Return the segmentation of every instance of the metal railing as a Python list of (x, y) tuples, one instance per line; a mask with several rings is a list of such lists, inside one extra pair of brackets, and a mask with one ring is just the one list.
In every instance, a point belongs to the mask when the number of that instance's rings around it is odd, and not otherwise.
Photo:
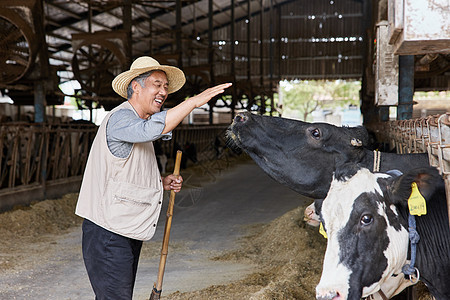
[(450, 219), (450, 111), (444, 114), (428, 116), (423, 118), (404, 120), (391, 121), (377, 124), (376, 131), (379, 139), (385, 142), (389, 142), (391, 147), (395, 147), (397, 153), (427, 153), (430, 165), (436, 167), (444, 178), (446, 189), (446, 193), (449, 216)]

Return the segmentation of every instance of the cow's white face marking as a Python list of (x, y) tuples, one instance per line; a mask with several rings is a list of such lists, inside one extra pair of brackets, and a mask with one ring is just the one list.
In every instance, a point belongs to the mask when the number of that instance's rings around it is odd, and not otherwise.
[[(362, 296), (365, 297), (381, 289), (390, 297), (396, 290), (395, 285), (398, 280), (393, 280), (391, 275), (401, 273), (401, 267), (405, 264), (408, 244), (408, 233), (403, 227), (398, 232), (391, 224), (387, 214), (398, 217), (398, 212), (394, 206), (386, 206), (385, 201), (380, 201), (383, 194), (377, 179), (390, 177), (385, 174), (374, 174), (366, 169), (361, 169), (352, 177), (345, 181), (332, 180), (329, 192), (322, 205), (322, 217), (328, 237), (327, 246), (324, 260), (322, 276), (316, 290), (318, 298), (331, 293), (337, 293), (343, 299), (347, 299), (352, 288), (359, 285), (362, 289)], [(380, 269), (379, 280), (372, 279), (370, 286), (363, 286), (363, 282), (368, 280), (364, 274), (370, 273), (372, 268), (369, 264), (378, 262), (370, 260), (362, 265), (360, 256), (377, 254), (387, 265), (384, 271)], [(361, 217), (366, 211), (374, 217), (373, 224), (366, 227), (360, 225)], [(380, 241), (372, 230), (369, 226), (374, 226), (381, 231)], [(375, 254), (378, 245), (380, 250)], [(372, 260), (378, 260), (375, 256)]]

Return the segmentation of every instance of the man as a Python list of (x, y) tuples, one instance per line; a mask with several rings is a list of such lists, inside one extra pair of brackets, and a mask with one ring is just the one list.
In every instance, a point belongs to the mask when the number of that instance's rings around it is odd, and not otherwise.
[(82, 244), (83, 257), (90, 281), (97, 299), (131, 299), (133, 291), (142, 241), (148, 240), (154, 235), (162, 204), (163, 190), (173, 190), (179, 193), (183, 181), (181, 177), (172, 175), (161, 177), (158, 168), (152, 141), (160, 138), (170, 139), (172, 130), (195, 108), (207, 103), (211, 98), (222, 92), (232, 84), (222, 84), (208, 89), (196, 96), (190, 98), (167, 111), (160, 111), (168, 95), (180, 89), (185, 83), (184, 73), (176, 67), (161, 65), (153, 58), (144, 56), (135, 60), (129, 70), (118, 75), (112, 82), (113, 89), (121, 96), (128, 100), (112, 110), (105, 118), (99, 128), (91, 148), (85, 171), (76, 209), (76, 214), (84, 218)]

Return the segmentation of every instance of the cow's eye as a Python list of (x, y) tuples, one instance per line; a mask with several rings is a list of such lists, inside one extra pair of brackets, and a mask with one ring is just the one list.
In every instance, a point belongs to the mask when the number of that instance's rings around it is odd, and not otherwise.
[(361, 217), (361, 224), (365, 226), (370, 225), (373, 221), (373, 216), (368, 214), (366, 214)]
[(321, 135), (320, 132), (320, 130), (316, 128), (311, 131), (311, 134), (315, 139), (319, 139)]

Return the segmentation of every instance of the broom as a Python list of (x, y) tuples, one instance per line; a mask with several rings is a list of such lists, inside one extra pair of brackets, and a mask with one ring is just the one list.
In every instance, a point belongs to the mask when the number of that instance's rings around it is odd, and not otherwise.
[[(161, 255), (158, 274), (156, 283), (155, 283), (150, 296), (150, 300), (159, 300), (161, 295), (162, 289), (162, 284), (165, 267), (168, 252), (168, 248), (170, 233), (173, 211), (175, 195), (176, 193), (171, 189), (166, 221), (161, 252)], [(182, 151), (178, 150), (177, 152), (174, 170), (173, 174), (178, 176), (180, 172), (180, 166)]]

